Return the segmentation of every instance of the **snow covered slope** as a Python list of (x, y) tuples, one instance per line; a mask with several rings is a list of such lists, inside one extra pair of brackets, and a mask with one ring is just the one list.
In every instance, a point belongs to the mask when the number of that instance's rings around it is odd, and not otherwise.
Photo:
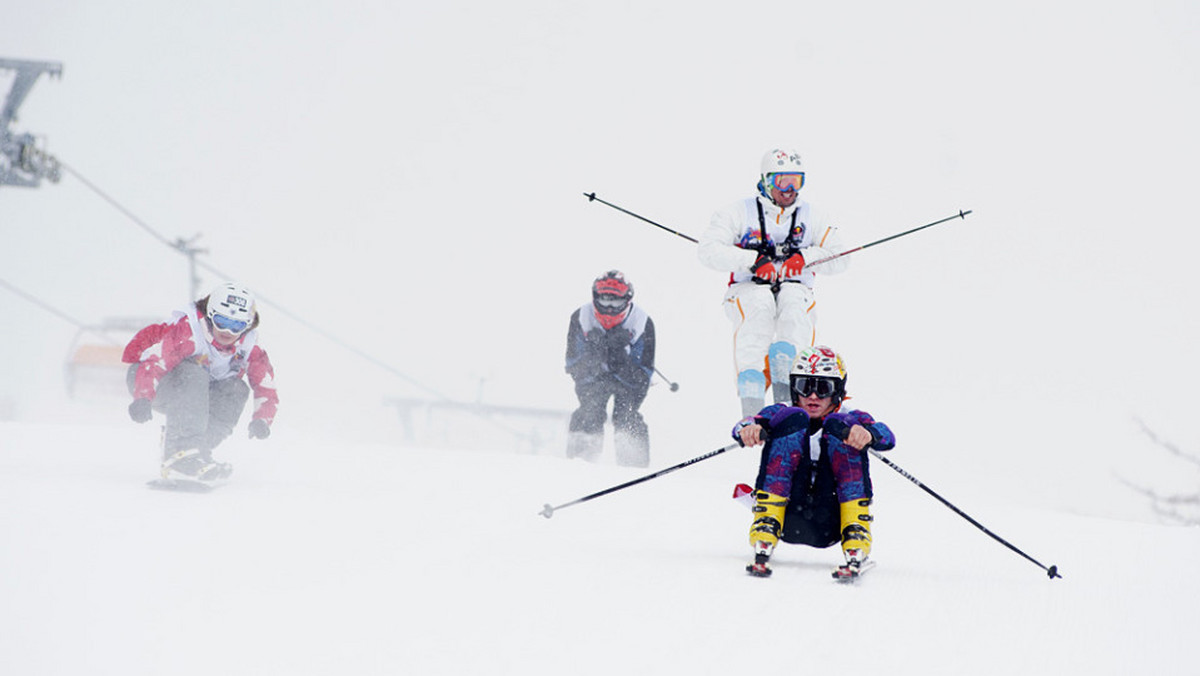
[(752, 475), (755, 454), (737, 450), (641, 485), (559, 511), (549, 521), (537, 514), (544, 502), (559, 504), (649, 472), (509, 453), (427, 451), (290, 436), (286, 427), (265, 443), (233, 439), (222, 450), (236, 468), (232, 483), (207, 496), (150, 491), (141, 484), (154, 473), (154, 431), (147, 426), (0, 424), (0, 674), (489, 674), (736, 673), (756, 665), (814, 674), (847, 667), (881, 674), (1085, 674), (1178, 673), (1190, 663), (1187, 643), (1199, 620), (1200, 581), (1171, 571), (1200, 556), (1197, 531), (1005, 507), (954, 493), (953, 483), (933, 487), (984, 524), (1065, 576), (1057, 581), (999, 545), (880, 464), (876, 470), (876, 569), (856, 587), (839, 586), (828, 577), (839, 553), (784, 546), (769, 580), (746, 576), (748, 511), (728, 498), (732, 485)]

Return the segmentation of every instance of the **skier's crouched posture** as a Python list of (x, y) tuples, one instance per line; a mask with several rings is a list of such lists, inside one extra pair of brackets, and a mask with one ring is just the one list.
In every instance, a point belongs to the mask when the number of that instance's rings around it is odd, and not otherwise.
[(868, 466), (869, 447), (881, 451), (893, 448), (896, 442), (889, 428), (862, 411), (844, 408), (846, 372), (842, 358), (825, 345), (804, 349), (796, 358), (790, 376), (793, 405), (773, 404), (736, 424), (732, 435), (746, 447), (765, 443), (755, 486), (754, 518), (749, 535), (756, 560), (746, 568), (752, 575), (770, 575), (769, 559), (778, 541), (824, 548), (840, 542), (846, 559), (845, 575), (856, 575), (865, 566), (871, 547), (869, 506), (873, 495)]
[(235, 428), (252, 390), (254, 395), (254, 409), (248, 429), (251, 438), (266, 439), (279, 402), (273, 383), (273, 369), (266, 352), (258, 343), (259, 316), (252, 293), (230, 282), (219, 287), (185, 311), (175, 313), (172, 321), (145, 327), (126, 346), (122, 359), (129, 364), (128, 386), (134, 400), (129, 407), (130, 419), (141, 424), (150, 420), (154, 410), (166, 415), (163, 438), (161, 474), (164, 479), (180, 479), (209, 483), (230, 477), (232, 465), (213, 460), (212, 452)]
[(643, 309), (632, 303), (633, 287), (619, 271), (611, 270), (593, 281), (592, 301), (575, 310), (570, 319), (564, 370), (573, 378), (579, 406), (570, 417), (567, 456), (595, 462), (601, 453), (608, 401), (613, 400), (612, 413), (616, 459), (619, 465), (646, 467), (649, 463), (649, 444), (648, 427), (639, 409), (647, 394), (655, 360), (655, 330), (653, 322)]

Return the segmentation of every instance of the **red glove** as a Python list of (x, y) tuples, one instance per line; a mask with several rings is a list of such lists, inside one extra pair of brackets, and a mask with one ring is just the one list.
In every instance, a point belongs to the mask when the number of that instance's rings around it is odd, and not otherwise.
[(779, 277), (779, 273), (770, 257), (760, 254), (754, 263), (751, 268), (754, 279), (770, 283), (775, 282)]
[(794, 253), (783, 262), (781, 269), (781, 274), (786, 278), (794, 277), (798, 276), (802, 273), (805, 266), (805, 257), (800, 253)]

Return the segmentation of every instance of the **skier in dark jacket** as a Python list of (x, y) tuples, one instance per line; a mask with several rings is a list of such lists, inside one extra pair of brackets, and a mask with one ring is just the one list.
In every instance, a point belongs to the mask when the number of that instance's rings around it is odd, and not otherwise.
[(653, 322), (643, 310), (632, 303), (633, 288), (620, 271), (612, 270), (598, 277), (592, 284), (592, 301), (577, 309), (571, 316), (567, 340), (565, 370), (575, 380), (575, 389), (580, 405), (570, 418), (567, 455), (593, 461), (599, 457), (603, 444), (603, 427), (606, 420), (608, 400), (613, 399), (614, 444), (618, 465), (646, 467), (649, 463), (648, 428), (639, 410), (648, 390), (650, 379), (654, 371), (655, 335)]
[(895, 447), (895, 437), (886, 425), (873, 419), (868, 413), (843, 406), (846, 395), (846, 371), (842, 358), (827, 346), (816, 346), (799, 352), (789, 376), (793, 405), (773, 404), (737, 423), (732, 436), (745, 446), (764, 444), (754, 494), (754, 518), (749, 535), (756, 559), (746, 569), (755, 576), (770, 576), (769, 559), (778, 541), (824, 548), (840, 542), (847, 563), (834, 572), (836, 577), (854, 577), (871, 565), (868, 561), (871, 545), (869, 508), (873, 495), (868, 466), (869, 448), (884, 451)]

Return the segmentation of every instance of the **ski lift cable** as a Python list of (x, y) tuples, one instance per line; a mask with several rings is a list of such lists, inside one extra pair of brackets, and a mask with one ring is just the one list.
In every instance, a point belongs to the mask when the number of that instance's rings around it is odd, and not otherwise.
[[(297, 314), (255, 291), (255, 300), (261, 302), (272, 307), (276, 311), (326, 339), (406, 381), (416, 387), (440, 400), (451, 401), (451, 398), (431, 388), (416, 380), (392, 366), (357, 348), (325, 330), (307, 321)], [(196, 265), (224, 279), (234, 279), (237, 278), (203, 261), (198, 261)]]
[(73, 325), (80, 330), (87, 330), (89, 327), (79, 320), (61, 311), (39, 298), (17, 287), (4, 279), (0, 279), (0, 285), (16, 295), (44, 310)]
[(176, 245), (156, 231), (124, 206), (69, 165), (60, 160), (60, 165), (66, 172), (74, 177), (150, 235), (164, 244), (174, 249), (179, 249)]
[[(359, 357), (442, 401), (451, 402), (455, 400), (442, 393), (424, 384), (393, 366), (320, 328), (279, 304), (256, 293), (256, 298), (297, 323)], [(163, 244), (180, 253), (187, 253), (181, 241), (171, 241), (138, 217), (130, 210), (68, 164), (59, 161), (63, 169), (132, 221), (148, 234)], [(530, 436), (528, 433), (512, 428), (480, 412), (479, 417), (508, 432), (522, 438)], [(235, 278), (203, 261), (197, 261), (197, 265), (225, 279)]]

